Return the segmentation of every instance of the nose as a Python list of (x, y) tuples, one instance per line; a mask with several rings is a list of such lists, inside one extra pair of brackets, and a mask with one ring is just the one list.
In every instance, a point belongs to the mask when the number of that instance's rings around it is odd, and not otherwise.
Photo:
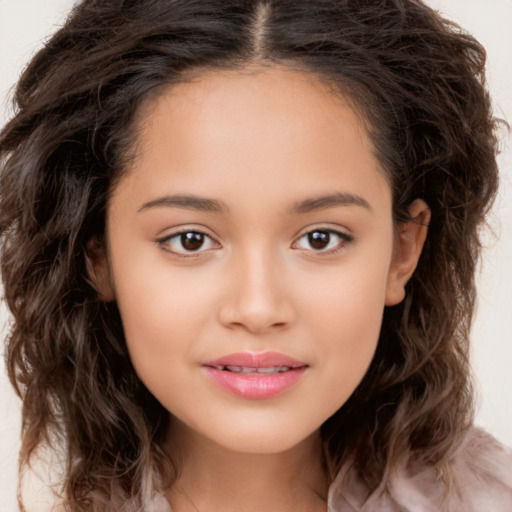
[(293, 297), (287, 291), (282, 267), (275, 256), (265, 255), (263, 250), (256, 249), (248, 252), (230, 270), (230, 279), (227, 296), (218, 310), (219, 320), (224, 326), (233, 329), (242, 329), (254, 334), (262, 334), (286, 329), (291, 325), (297, 315), (293, 304)]

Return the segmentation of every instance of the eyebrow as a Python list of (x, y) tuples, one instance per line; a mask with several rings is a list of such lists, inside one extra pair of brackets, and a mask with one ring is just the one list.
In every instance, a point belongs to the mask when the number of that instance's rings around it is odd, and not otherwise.
[(314, 198), (307, 199), (297, 202), (291, 210), (295, 213), (308, 213), (327, 209), (339, 206), (359, 206), (372, 211), (370, 204), (361, 196), (348, 193), (337, 192), (332, 194), (324, 195)]
[[(205, 212), (224, 213), (229, 212), (229, 208), (224, 202), (214, 199), (201, 197), (193, 195), (187, 195), (180, 194), (176, 195), (168, 195), (160, 197), (145, 203), (139, 208), (139, 212), (152, 208), (159, 207), (174, 207)], [(295, 203), (291, 209), (291, 213), (300, 214), (315, 212), (339, 206), (359, 206), (372, 211), (370, 204), (363, 197), (348, 193), (337, 192), (303, 200)]]
[(179, 194), (177, 195), (169, 195), (157, 198), (148, 202), (143, 204), (139, 209), (139, 212), (150, 208), (159, 207), (176, 207), (186, 209), (208, 212), (216, 212), (220, 213), (229, 211), (226, 204), (218, 200), (200, 197), (192, 195), (185, 195)]

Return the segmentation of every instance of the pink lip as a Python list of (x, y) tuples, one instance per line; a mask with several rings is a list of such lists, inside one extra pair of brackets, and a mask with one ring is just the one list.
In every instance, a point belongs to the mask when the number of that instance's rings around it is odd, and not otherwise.
[[(247, 352), (242, 352), (228, 355), (215, 360), (206, 362), (202, 366), (210, 379), (224, 390), (247, 399), (268, 399), (283, 393), (299, 381), (307, 368), (307, 364), (285, 355), (274, 352), (267, 352), (259, 354), (254, 354)], [(229, 366), (250, 368), (255, 370), (249, 373), (236, 372), (218, 368), (222, 366)], [(289, 370), (270, 373), (257, 373), (256, 369), (267, 369), (273, 367), (287, 367)]]

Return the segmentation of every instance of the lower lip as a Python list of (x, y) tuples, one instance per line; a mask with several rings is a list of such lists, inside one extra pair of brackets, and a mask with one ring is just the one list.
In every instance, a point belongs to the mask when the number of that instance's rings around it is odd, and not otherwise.
[(289, 389), (298, 382), (304, 373), (307, 367), (296, 368), (283, 372), (272, 374), (246, 374), (220, 370), (210, 367), (203, 367), (211, 380), (223, 389), (235, 395), (248, 399), (258, 400), (271, 398), (281, 394)]

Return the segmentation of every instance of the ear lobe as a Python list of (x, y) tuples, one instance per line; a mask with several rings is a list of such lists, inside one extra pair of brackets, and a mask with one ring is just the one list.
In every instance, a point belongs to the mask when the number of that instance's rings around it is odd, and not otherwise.
[(388, 275), (385, 302), (386, 306), (392, 306), (401, 302), (405, 297), (405, 286), (415, 270), (425, 242), (431, 215), (428, 205), (422, 199), (416, 199), (409, 207), (410, 220), (400, 224), (397, 228), (395, 247)]
[(86, 263), (87, 276), (90, 283), (97, 292), (99, 301), (110, 302), (115, 299), (113, 287), (111, 282), (107, 255), (104, 243), (95, 237), (88, 241), (86, 248), (86, 253), (85, 257)]

